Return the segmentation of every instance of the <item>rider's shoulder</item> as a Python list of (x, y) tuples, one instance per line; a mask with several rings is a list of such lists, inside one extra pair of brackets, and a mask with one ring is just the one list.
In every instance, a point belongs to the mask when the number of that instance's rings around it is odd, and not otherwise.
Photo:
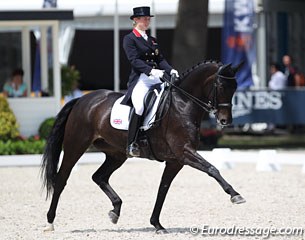
[(134, 39), (134, 36), (133, 32), (129, 32), (131, 33), (126, 34), (123, 39), (124, 41), (128, 41), (129, 39), (129, 41)]

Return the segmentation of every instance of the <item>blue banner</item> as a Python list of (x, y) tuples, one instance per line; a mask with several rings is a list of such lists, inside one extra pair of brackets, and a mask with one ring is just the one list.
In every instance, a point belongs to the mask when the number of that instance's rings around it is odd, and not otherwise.
[(41, 63), (40, 46), (40, 41), (38, 40), (36, 40), (36, 49), (35, 53), (34, 68), (33, 78), (32, 87), (32, 91), (36, 94), (41, 91)]
[(305, 111), (304, 107), (305, 99), (305, 88), (301, 89), (290, 89), (279, 91), (266, 90), (248, 91), (237, 91), (234, 96), (232, 101), (233, 105), (232, 113), (233, 115), (233, 124), (257, 123), (261, 123), (288, 124), (305, 124)]
[(238, 89), (246, 89), (253, 85), (252, 73), (251, 68), (253, 63), (256, 59), (256, 51), (254, 21), (255, 16), (254, 9), (254, 5), (253, 0), (226, 0), (225, 2), (224, 25), (222, 31), (222, 62), (226, 64), (229, 63), (233, 63), (233, 65), (238, 65), (241, 61), (245, 61), (245, 62), (242, 68), (237, 74)]
[[(234, 94), (232, 101), (233, 107), (232, 106), (233, 125), (259, 123), (270, 123), (282, 125), (293, 124), (305, 124), (305, 111), (304, 107), (305, 99), (305, 88), (299, 88), (301, 89), (273, 90), (260, 90), (238, 91)], [(211, 123), (215, 123), (215, 115), (210, 113)]]

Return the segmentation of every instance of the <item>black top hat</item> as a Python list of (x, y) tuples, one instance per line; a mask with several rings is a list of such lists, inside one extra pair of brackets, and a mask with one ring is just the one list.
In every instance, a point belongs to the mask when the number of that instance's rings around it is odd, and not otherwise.
[(130, 16), (131, 21), (132, 20), (134, 19), (132, 18), (145, 16), (155, 17), (152, 15), (150, 15), (150, 7), (142, 6), (144, 7), (137, 7), (133, 8), (133, 14), (134, 15)]

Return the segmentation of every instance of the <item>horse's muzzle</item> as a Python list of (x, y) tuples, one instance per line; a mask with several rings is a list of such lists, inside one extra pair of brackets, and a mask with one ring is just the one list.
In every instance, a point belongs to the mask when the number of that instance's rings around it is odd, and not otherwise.
[(224, 127), (230, 125), (232, 122), (232, 117), (230, 116), (225, 115), (227, 114), (222, 114), (218, 113), (216, 116), (217, 122), (220, 126)]

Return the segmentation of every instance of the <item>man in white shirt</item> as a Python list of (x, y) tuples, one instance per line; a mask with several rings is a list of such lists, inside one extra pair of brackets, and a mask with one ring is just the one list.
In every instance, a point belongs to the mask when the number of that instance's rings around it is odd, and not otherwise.
[(272, 63), (270, 66), (270, 69), (271, 77), (268, 85), (270, 89), (275, 90), (281, 90), (286, 88), (287, 84), (287, 76), (285, 76), (285, 74), (280, 71), (280, 65), (276, 63)]

